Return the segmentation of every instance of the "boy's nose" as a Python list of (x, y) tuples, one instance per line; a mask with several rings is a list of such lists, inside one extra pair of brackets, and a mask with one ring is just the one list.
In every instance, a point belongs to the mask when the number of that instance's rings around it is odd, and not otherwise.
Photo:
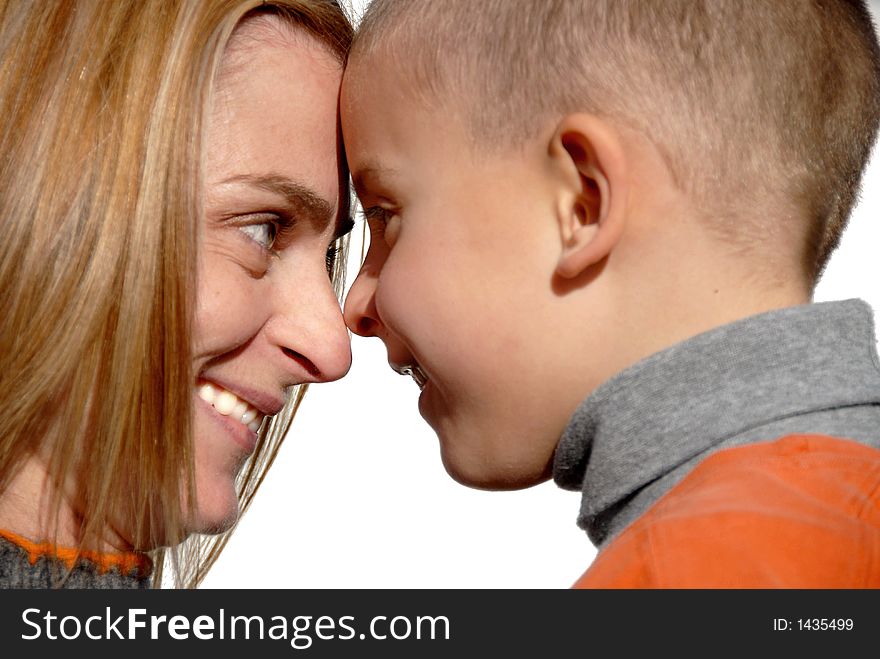
[(346, 326), (354, 333), (364, 337), (377, 336), (380, 330), (381, 325), (375, 304), (376, 276), (361, 270), (351, 287), (346, 298), (343, 315)]

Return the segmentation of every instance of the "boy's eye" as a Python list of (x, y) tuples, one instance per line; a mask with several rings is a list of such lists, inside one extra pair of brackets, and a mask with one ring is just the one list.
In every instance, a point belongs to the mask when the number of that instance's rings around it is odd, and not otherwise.
[(377, 206), (364, 209), (364, 214), (368, 222), (372, 224), (378, 222), (384, 227), (388, 220), (389, 212), (384, 208)]
[(274, 244), (277, 233), (277, 228), (275, 224), (271, 222), (263, 222), (256, 224), (252, 224), (239, 227), (240, 230), (266, 250), (270, 250)]
[(364, 214), (370, 225), (371, 231), (376, 237), (381, 236), (385, 242), (390, 247), (396, 242), (400, 229), (400, 224), (399, 211), (392, 211), (388, 209), (376, 206), (364, 210)]

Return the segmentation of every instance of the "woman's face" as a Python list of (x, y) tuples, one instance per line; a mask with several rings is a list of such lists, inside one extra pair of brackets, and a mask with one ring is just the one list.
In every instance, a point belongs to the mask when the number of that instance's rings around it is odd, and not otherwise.
[(348, 229), (347, 207), (340, 217), (340, 145), (337, 127), (337, 104), (342, 68), (327, 48), (305, 32), (289, 28), (271, 17), (258, 17), (239, 27), (225, 56), (217, 86), (208, 130), (204, 196), (205, 210), (200, 232), (195, 348), (194, 422), (195, 440), (196, 519), (190, 520), (190, 532), (218, 531), (232, 523), (239, 512), (234, 482), (241, 465), (254, 449), (260, 424), (282, 408), (288, 386), (339, 379), (348, 371), (351, 361), (349, 340), (328, 274), (327, 257), (336, 235)]

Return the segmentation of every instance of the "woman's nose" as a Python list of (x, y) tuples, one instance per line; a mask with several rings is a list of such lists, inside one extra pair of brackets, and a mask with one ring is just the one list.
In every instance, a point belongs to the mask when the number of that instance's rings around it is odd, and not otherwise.
[[(347, 373), (351, 365), (351, 345), (340, 306), (326, 273), (321, 272), (309, 282), (300, 277), (297, 282), (290, 282), (286, 285), (276, 287), (276, 310), (266, 327), (269, 340), (282, 352), (281, 362), (298, 381), (313, 382), (325, 382), (339, 379)], [(303, 381), (302, 370), (307, 371), (308, 377)]]
[(354, 333), (364, 337), (377, 336), (380, 330), (381, 324), (375, 305), (375, 296), (377, 275), (369, 271), (365, 264), (350, 288), (345, 301), (343, 316), (346, 326)]

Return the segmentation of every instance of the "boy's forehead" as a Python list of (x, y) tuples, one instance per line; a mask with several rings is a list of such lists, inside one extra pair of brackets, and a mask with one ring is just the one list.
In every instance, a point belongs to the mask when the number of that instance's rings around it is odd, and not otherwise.
[(399, 103), (404, 101), (400, 92), (400, 85), (395, 83), (393, 71), (389, 71), (383, 56), (368, 54), (349, 61), (343, 75), (340, 103), (343, 122), (343, 126), (356, 122), (359, 129), (375, 122), (369, 120), (383, 118), (366, 116), (369, 113), (375, 112), (377, 106), (383, 106), (386, 112), (393, 109)]
[(359, 95), (368, 92), (377, 87), (394, 87), (399, 86), (399, 79), (402, 73), (390, 58), (380, 52), (363, 52), (352, 55), (348, 61), (343, 75), (343, 93)]
[(399, 192), (402, 187), (411, 188), (417, 176), (430, 176), (428, 167), (441, 161), (452, 163), (466, 157), (468, 142), (461, 116), (444, 103), (431, 101), (419, 90), (405, 63), (401, 63), (387, 53), (380, 51), (360, 54), (350, 60), (344, 76), (340, 105), (344, 143), (355, 189), (359, 195), (391, 189)]
[(345, 73), (341, 95), (341, 113), (343, 136), (353, 178), (356, 186), (365, 184), (371, 186), (397, 177), (401, 167), (400, 158), (419, 148), (442, 119), (436, 112), (430, 111), (415, 100), (412, 93), (400, 79), (399, 74), (383, 55), (379, 54), (352, 62)]
[(352, 170), (352, 176), (353, 184), (357, 193), (360, 194), (369, 189), (375, 189), (390, 185), (396, 181), (398, 177), (398, 171), (382, 165), (379, 161), (373, 160), (367, 160), (362, 163), (358, 163), (357, 170)]
[(402, 55), (382, 49), (369, 51), (357, 51), (350, 57), (344, 72), (341, 92), (343, 109), (354, 115), (363, 111), (359, 106), (363, 104), (365, 99), (374, 99), (383, 107), (385, 113), (400, 107), (408, 114), (414, 114), (420, 110), (432, 110), (442, 101), (430, 90), (437, 81), (427, 83), (416, 73), (411, 62), (407, 62)]
[(386, 93), (384, 82), (385, 76), (376, 68), (355, 62), (346, 69), (341, 94), (341, 117), (344, 142), (354, 186), (359, 195), (367, 186), (371, 189), (378, 184), (393, 177), (395, 171), (388, 161), (393, 155), (393, 144), (399, 141), (395, 134), (400, 131), (398, 112), (402, 104), (395, 98)]

